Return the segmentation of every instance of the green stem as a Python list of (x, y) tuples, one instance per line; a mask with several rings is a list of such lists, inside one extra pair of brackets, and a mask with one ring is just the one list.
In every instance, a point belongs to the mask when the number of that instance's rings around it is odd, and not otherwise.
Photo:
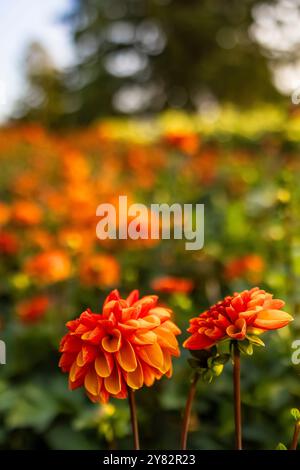
[(185, 408), (183, 421), (181, 439), (181, 448), (182, 450), (186, 450), (187, 443), (187, 439), (189, 427), (191, 413), (192, 407), (193, 402), (196, 391), (196, 387), (199, 377), (199, 376), (196, 372), (195, 374), (191, 383), (191, 384), (188, 396)]

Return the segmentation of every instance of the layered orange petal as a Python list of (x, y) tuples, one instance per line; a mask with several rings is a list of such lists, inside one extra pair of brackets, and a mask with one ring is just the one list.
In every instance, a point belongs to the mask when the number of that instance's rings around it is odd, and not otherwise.
[(129, 372), (134, 371), (137, 367), (137, 361), (135, 352), (133, 347), (128, 340), (124, 340), (122, 346), (116, 356), (117, 360), (121, 367), (124, 371)]
[(71, 390), (84, 385), (87, 394), (91, 401), (106, 403), (110, 396), (121, 399), (127, 397), (127, 387), (134, 389), (141, 388), (144, 384), (150, 386), (164, 375), (170, 377), (172, 373), (172, 356), (179, 356), (179, 350), (176, 336), (181, 332), (171, 320), (171, 311), (163, 307), (157, 307), (158, 297), (150, 295), (139, 299), (138, 291), (133, 291), (126, 300), (121, 298), (119, 292), (115, 290), (105, 299), (102, 314), (96, 314), (88, 309), (77, 319), (67, 323), (69, 333), (61, 340), (60, 349), (62, 354), (59, 364), (64, 372), (69, 372), (69, 382)]
[(227, 337), (236, 340), (243, 340), (247, 334), (260, 334), (262, 331), (281, 328), (287, 325), (293, 318), (287, 313), (281, 310), (285, 303), (279, 299), (273, 299), (272, 294), (268, 293), (263, 290), (256, 287), (227, 297), (223, 300), (214, 305), (197, 317), (190, 320), (190, 326), (187, 331), (192, 334), (184, 343), (184, 347), (193, 350), (207, 349), (214, 345), (219, 341)]
[(100, 377), (108, 377), (111, 373), (113, 368), (114, 362), (112, 356), (108, 354), (105, 352), (100, 352), (96, 359), (95, 360), (95, 369), (97, 373)]
[(253, 324), (255, 327), (267, 330), (278, 329), (283, 327), (287, 325), (293, 320), (293, 317), (286, 312), (279, 310), (261, 310), (257, 315)]
[(142, 366), (141, 365), (140, 361), (138, 361), (137, 366), (135, 370), (127, 373), (127, 385), (133, 389), (140, 389), (143, 384), (144, 379)]

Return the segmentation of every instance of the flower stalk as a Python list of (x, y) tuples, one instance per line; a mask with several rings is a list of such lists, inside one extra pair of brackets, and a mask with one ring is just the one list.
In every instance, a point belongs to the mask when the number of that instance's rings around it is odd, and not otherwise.
[(128, 396), (130, 412), (131, 420), (132, 431), (134, 444), (134, 450), (140, 450), (139, 436), (138, 425), (137, 415), (135, 397), (134, 392), (129, 386), (128, 388)]
[(235, 446), (236, 450), (242, 450), (242, 429), (241, 406), (241, 401), (240, 378), (240, 353), (238, 343), (237, 341), (233, 341), (233, 379), (234, 401), (234, 408), (235, 430)]
[(293, 437), (292, 440), (291, 447), (290, 445), (290, 450), (297, 450), (298, 443), (299, 439), (300, 431), (300, 421), (298, 420), (295, 424)]
[(199, 374), (195, 373), (192, 380), (185, 408), (183, 420), (181, 439), (181, 448), (182, 450), (186, 450), (187, 444), (187, 439), (190, 421), (192, 407), (193, 401), (195, 396), (197, 383), (199, 378)]

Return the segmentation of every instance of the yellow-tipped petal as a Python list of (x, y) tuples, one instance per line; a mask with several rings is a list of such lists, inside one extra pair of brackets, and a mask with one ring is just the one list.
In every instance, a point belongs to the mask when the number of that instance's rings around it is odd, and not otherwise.
[(104, 381), (104, 385), (107, 391), (108, 392), (114, 395), (118, 394), (121, 390), (121, 379), (118, 367), (117, 368), (116, 364), (110, 376), (105, 378)]
[(88, 373), (87, 373), (85, 377), (84, 384), (85, 387), (88, 392), (95, 396), (98, 395), (100, 387), (100, 383), (98, 381), (98, 377), (94, 369), (90, 369)]
[(135, 344), (142, 345), (153, 344), (157, 342), (157, 338), (156, 334), (152, 331), (146, 331), (148, 332), (140, 333), (136, 334), (133, 339), (133, 341)]
[(152, 386), (155, 380), (155, 376), (150, 366), (143, 362), (142, 365), (144, 380), (145, 385), (149, 387)]
[(123, 370), (130, 372), (135, 370), (137, 366), (137, 362), (135, 352), (131, 344), (126, 340), (124, 340), (122, 345), (119, 351), (116, 356), (119, 363)]
[(178, 343), (175, 336), (174, 335), (169, 329), (161, 327), (155, 328), (155, 332), (159, 339), (160, 344), (171, 349), (173, 349), (177, 350), (178, 344)]
[(120, 331), (116, 330), (114, 330), (110, 336), (105, 336), (102, 340), (102, 346), (104, 350), (110, 353), (111, 353), (115, 352), (119, 350), (121, 346), (121, 335)]
[(139, 361), (138, 361), (136, 369), (134, 371), (130, 372), (127, 373), (127, 385), (133, 389), (138, 389), (142, 387), (143, 383), (143, 370)]
[(108, 354), (102, 353), (101, 352), (97, 358), (96, 357), (95, 364), (95, 369), (97, 373), (97, 375), (104, 378), (109, 376), (110, 375), (113, 368), (113, 358)]
[(76, 361), (75, 360), (70, 370), (69, 377), (69, 378), (71, 382), (75, 382), (79, 378), (82, 373), (82, 368), (77, 365)]
[(161, 348), (158, 343), (154, 343), (156, 344), (148, 345), (144, 346), (139, 349), (139, 354), (142, 360), (143, 359), (149, 365), (159, 369), (159, 370), (163, 369), (163, 365), (164, 361), (163, 354)]

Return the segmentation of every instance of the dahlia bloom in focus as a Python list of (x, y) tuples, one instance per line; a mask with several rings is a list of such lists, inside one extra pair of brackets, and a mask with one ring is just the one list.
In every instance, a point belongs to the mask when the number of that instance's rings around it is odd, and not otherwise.
[(63, 372), (69, 372), (69, 386), (71, 390), (84, 385), (89, 398), (94, 402), (107, 402), (110, 396), (117, 398), (127, 398), (127, 386), (133, 389), (140, 389), (143, 385), (150, 386), (164, 375), (171, 378), (172, 372), (172, 356), (178, 357), (180, 353), (176, 336), (181, 332), (171, 320), (171, 310), (157, 306), (158, 296), (150, 295), (139, 299), (139, 294), (137, 290), (133, 291), (126, 300), (121, 298), (118, 291), (114, 289), (105, 301), (101, 314), (93, 312), (89, 309), (82, 313), (79, 318), (67, 323), (69, 331), (62, 340), (60, 346), (61, 357), (59, 365)]
[(293, 320), (292, 316), (281, 310), (285, 303), (281, 300), (277, 299), (273, 299), (273, 295), (255, 287), (250, 290), (246, 290), (240, 293), (236, 293), (232, 296), (228, 296), (197, 317), (190, 320), (190, 326), (188, 330), (192, 335), (184, 342), (183, 346), (188, 349), (195, 350), (207, 349), (224, 339), (229, 338), (233, 340), (244, 340), (247, 334), (259, 334), (267, 330), (275, 330), (283, 327)]

